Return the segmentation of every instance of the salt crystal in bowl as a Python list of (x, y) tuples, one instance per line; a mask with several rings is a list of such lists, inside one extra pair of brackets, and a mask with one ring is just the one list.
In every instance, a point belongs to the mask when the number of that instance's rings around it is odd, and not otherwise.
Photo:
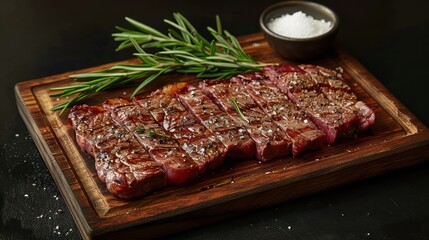
[(287, 59), (297, 61), (313, 59), (322, 55), (331, 47), (336, 34), (338, 30), (339, 22), (337, 15), (330, 9), (320, 4), (306, 1), (289, 1), (285, 2), (280, 2), (270, 6), (261, 13), (260, 20), (260, 26), (270, 46), (281, 56)]

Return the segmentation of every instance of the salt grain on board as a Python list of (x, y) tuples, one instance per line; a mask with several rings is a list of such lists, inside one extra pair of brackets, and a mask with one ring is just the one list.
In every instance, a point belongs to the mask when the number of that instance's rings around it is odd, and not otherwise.
[(306, 14), (301, 11), (299, 11), (292, 14), (293, 15), (287, 14), (281, 16), (281, 17), (273, 19), (268, 23), (268, 28), (272, 31), (278, 34), (286, 37), (299, 38), (309, 38), (321, 35), (327, 32), (332, 28), (332, 24), (330, 21), (320, 20), (315, 19), (311, 16)]

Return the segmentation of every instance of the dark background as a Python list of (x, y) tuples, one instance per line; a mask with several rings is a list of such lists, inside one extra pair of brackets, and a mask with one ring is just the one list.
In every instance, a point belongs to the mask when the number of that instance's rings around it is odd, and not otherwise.
[[(123, 17), (129, 16), (161, 30), (167, 29), (161, 19), (170, 18), (172, 12), (181, 12), (199, 29), (204, 30), (207, 25), (214, 25), (214, 14), (220, 14), (224, 27), (237, 36), (253, 33), (259, 31), (258, 18), (263, 9), (275, 1), (234, 1), (230, 0), (204, 1), (57, 1), (8, 0), (0, 2), (0, 172), (0, 239), (80, 239), (80, 235), (64, 202), (17, 111), (13, 87), (18, 82), (130, 58), (129, 52), (114, 53), (116, 45), (110, 37), (115, 25), (127, 26)], [(429, 239), (429, 163), (419, 165), (279, 205), (256, 211), (222, 222), (172, 236), (171, 239)], [(320, 1), (338, 13), (342, 23), (336, 43), (354, 56), (424, 123), (429, 126), (428, 60), (429, 52), (429, 5), (427, 1), (350, 0), (346, 1)]]

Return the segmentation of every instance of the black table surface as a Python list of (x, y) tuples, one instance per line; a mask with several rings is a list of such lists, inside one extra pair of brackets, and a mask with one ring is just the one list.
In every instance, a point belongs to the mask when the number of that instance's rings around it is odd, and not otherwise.
[[(198, 29), (205, 32), (205, 26), (214, 26), (214, 16), (219, 13), (225, 28), (237, 36), (259, 32), (258, 19), (263, 9), (276, 1), (186, 1), (42, 1), (18, 0), (13, 1), (0, 1), (0, 72), (1, 76), (0, 101), (0, 219), (0, 239), (81, 239), (80, 235), (69, 211), (17, 110), (13, 88), (16, 83), (23, 81), (130, 58), (130, 52), (115, 52), (116, 43), (110, 37), (115, 25), (127, 25), (123, 17), (129, 16), (162, 30), (168, 28), (161, 20), (172, 17), (172, 12), (180, 12), (190, 19)], [(258, 210), (224, 221), (167, 237), (173, 239), (429, 239), (429, 162), (362, 181), (267, 208)], [(425, 124), (429, 126), (428, 95), (429, 18), (427, 1), (392, 1), (386, 0), (372, 1), (351, 0), (347, 1), (321, 1), (338, 13), (341, 20), (341, 28), (336, 43), (355, 57)]]

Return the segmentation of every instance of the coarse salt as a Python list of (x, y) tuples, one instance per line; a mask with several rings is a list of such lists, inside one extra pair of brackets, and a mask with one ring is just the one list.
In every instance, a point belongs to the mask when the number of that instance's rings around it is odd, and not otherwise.
[(309, 38), (321, 35), (327, 32), (332, 28), (332, 24), (330, 21), (320, 20), (315, 19), (311, 16), (306, 14), (301, 11), (299, 11), (292, 14), (293, 15), (287, 14), (281, 16), (281, 17), (273, 19), (268, 23), (268, 28), (272, 31), (278, 34), (286, 37), (301, 38)]

